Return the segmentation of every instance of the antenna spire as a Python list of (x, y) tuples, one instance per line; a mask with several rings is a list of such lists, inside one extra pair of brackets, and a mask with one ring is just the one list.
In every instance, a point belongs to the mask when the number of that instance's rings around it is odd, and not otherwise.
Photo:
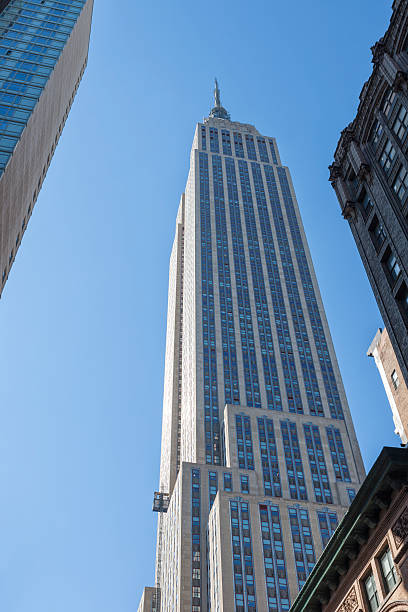
[(218, 83), (217, 78), (215, 78), (215, 86), (214, 93), (215, 107), (219, 108), (220, 107), (221, 107), (220, 95), (220, 91)]
[(218, 83), (217, 78), (215, 78), (214, 99), (214, 107), (210, 113), (210, 117), (230, 120), (230, 116), (226, 109), (221, 105), (220, 95), (220, 91)]

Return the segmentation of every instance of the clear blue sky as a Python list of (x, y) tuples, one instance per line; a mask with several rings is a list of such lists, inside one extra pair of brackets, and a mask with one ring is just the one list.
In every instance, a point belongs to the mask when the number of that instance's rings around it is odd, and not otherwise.
[(386, 397), (373, 361), (364, 355), (381, 320), (347, 223), (342, 218), (327, 172), (340, 131), (355, 115), (360, 89), (370, 73), (371, 45), (385, 32), (391, 13), (391, 0), (283, 1), (156, 2), (96, 0), (89, 64), (0, 303), (0, 491), (0, 610), (11, 612), (135, 612), (144, 584), (153, 585), (156, 519), (151, 511), (152, 495), (158, 483), (168, 267), (178, 201), (185, 184), (195, 123), (208, 113), (212, 103), (213, 77), (219, 77), (223, 103), (236, 121), (251, 122), (264, 134), (277, 137), (283, 161), (291, 170), (349, 400), (367, 469), (385, 444), (398, 444)]

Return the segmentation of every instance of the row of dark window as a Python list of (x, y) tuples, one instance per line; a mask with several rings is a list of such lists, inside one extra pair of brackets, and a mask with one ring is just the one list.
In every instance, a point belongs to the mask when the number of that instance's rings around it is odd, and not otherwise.
[[(280, 423), (290, 495), (292, 499), (308, 500), (308, 496), (297, 428), (297, 423), (282, 419)], [(265, 417), (258, 417), (257, 422), (265, 494), (278, 497), (282, 495), (281, 482), (273, 419)], [(319, 427), (312, 424), (304, 424), (304, 433), (316, 502), (332, 504), (333, 500)], [(250, 417), (236, 414), (235, 421), (238, 465), (240, 469), (254, 470), (254, 460), (252, 434)], [(330, 426), (325, 428), (336, 481), (351, 482), (350, 474), (340, 429)]]
[[(232, 253), (234, 258), (246, 396), (246, 405), (260, 407), (260, 394), (244, 247), (234, 159), (226, 157), (225, 161), (232, 236)], [(239, 159), (239, 171), (255, 299), (268, 406), (272, 409), (282, 410), (282, 401), (275, 359), (270, 319), (267, 304), (265, 279), (263, 274), (248, 167), (245, 161)], [(224, 196), (222, 182), (222, 160), (215, 154), (212, 159), (215, 202), (219, 288), (221, 303), (221, 327), (223, 346), (224, 386), (224, 402), (229, 403), (240, 403), (236, 348), (233, 326), (231, 284)], [(272, 299), (289, 411), (303, 413), (302, 403), (276, 256), (271, 224), (262, 177), (258, 176), (260, 168), (258, 164), (251, 163), (266, 259), (270, 293)], [(284, 235), (285, 280), (288, 291), (306, 392), (311, 414), (323, 416), (324, 412), (308, 337), (302, 305), (281, 210), (281, 206), (272, 167), (264, 166), (275, 224), (280, 239)], [(333, 418), (343, 418), (341, 403), (306, 256), (286, 175), (282, 174), (280, 179), (293, 238), (296, 242), (296, 250), (317, 351), (329, 402), (330, 414)], [(208, 159), (206, 153), (200, 153), (200, 185), (206, 193), (201, 193), (202, 203), (201, 216), (204, 223), (201, 227), (202, 241), (202, 272), (209, 277), (203, 277), (203, 296), (205, 301), (212, 296), (213, 286), (210, 245), (211, 241), (211, 223), (209, 217), (209, 194)], [(205, 349), (207, 344), (215, 355), (215, 337), (204, 341), (205, 389), (206, 407), (210, 408), (212, 391), (216, 391), (216, 367), (210, 368), (212, 354)], [(215, 331), (214, 310), (207, 306), (203, 311), (203, 328), (204, 336)], [(208, 459), (213, 453), (209, 445)]]
[[(271, 139), (266, 139), (262, 137), (254, 137), (247, 133), (243, 135), (239, 132), (233, 132), (231, 137), (230, 131), (225, 129), (219, 130), (214, 127), (209, 127), (207, 132), (206, 125), (201, 125), (201, 147), (204, 151), (208, 149), (213, 153), (222, 153), (225, 155), (233, 155), (233, 148), (236, 157), (247, 158), (255, 161), (260, 160), (261, 162), (277, 164), (278, 162), (274, 141)], [(221, 144), (220, 146), (219, 133), (221, 131)], [(258, 153), (255, 144), (255, 139), (258, 147)]]
[[(261, 530), (268, 612), (283, 612), (290, 609), (290, 597), (280, 513), (278, 505), (260, 503), (259, 508), (259, 515)], [(257, 605), (255, 588), (249, 504), (246, 502), (230, 500), (231, 537), (233, 560), (235, 606), (236, 612), (243, 612), (248, 609), (255, 610)], [(288, 515), (291, 528), (293, 551), (299, 590), (301, 589), (315, 564), (316, 560), (308, 510), (298, 506), (288, 507)], [(326, 510), (318, 513), (323, 548), (337, 527), (338, 519), (335, 513)]]

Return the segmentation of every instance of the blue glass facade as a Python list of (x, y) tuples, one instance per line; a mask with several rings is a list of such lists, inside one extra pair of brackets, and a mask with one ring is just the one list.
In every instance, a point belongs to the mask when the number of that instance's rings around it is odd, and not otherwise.
[(303, 409), (289, 329), (276, 254), (261, 170), (261, 165), (252, 162), (252, 174), (256, 196), (258, 212), (262, 236), (264, 253), (268, 272), (270, 294), (272, 299), (277, 336), (284, 376), (288, 406), (290, 412), (303, 413)]
[(209, 471), (208, 475), (209, 479), (209, 508), (211, 508), (214, 501), (217, 493), (218, 491), (218, 473), (213, 471)]
[(245, 140), (247, 152), (247, 155), (248, 159), (253, 160), (257, 160), (257, 156), (255, 146), (254, 139), (251, 135), (247, 134), (245, 136)]
[(329, 405), (330, 415), (332, 418), (343, 419), (344, 417), (331, 360), (321, 319), (318, 305), (307, 260), (304, 246), (289, 186), (286, 170), (281, 167), (277, 167), (278, 175), (282, 194), (285, 205), (293, 243), (294, 242), (297, 261), (305, 298), (311, 323), (314, 339)]
[(314, 566), (316, 561), (315, 556), (313, 540), (308, 511), (304, 508), (296, 506), (288, 509), (291, 528), (293, 546), (299, 589), (301, 589)]
[(263, 138), (257, 138), (257, 139), (259, 154), (261, 162), (264, 162), (269, 163), (269, 158), (265, 139)]
[(201, 271), (202, 293), (203, 344), (204, 378), (204, 392), (206, 463), (221, 464), (219, 414), (216, 351), (213, 271), (212, 254), (212, 241), (211, 218), (209, 184), (208, 155), (200, 152), (199, 159), (200, 183), (200, 216), (201, 238)]
[(248, 503), (240, 501), (230, 501), (230, 514), (233, 560), (234, 585), (235, 605), (235, 612), (245, 612), (248, 610), (256, 611), (256, 600), (254, 570), (254, 564), (252, 546), (249, 507)]
[(234, 149), (236, 157), (241, 157), (242, 159), (245, 155), (244, 154), (243, 141), (242, 136), (240, 133), (234, 132), (233, 136), (234, 140)]
[(326, 546), (330, 538), (333, 534), (337, 527), (338, 523), (337, 513), (325, 509), (324, 511), (320, 511), (317, 513), (323, 548)]
[(340, 430), (334, 426), (326, 428), (327, 436), (336, 480), (347, 482), (351, 482), (350, 474), (344, 448)]
[(214, 128), (210, 128), (209, 130), (210, 138), (210, 151), (215, 153), (219, 153), (219, 145), (218, 130)]
[(314, 425), (304, 424), (304, 430), (305, 438), (312, 478), (316, 501), (322, 503), (333, 503), (333, 499), (331, 491), (323, 449), (319, 430), (318, 426)]
[(192, 555), (192, 593), (192, 610), (200, 610), (201, 598), (201, 502), (201, 494), (200, 469), (192, 469), (191, 476), (191, 484), (192, 488), (191, 495), (192, 502), (191, 515), (191, 527), (192, 541), (191, 545)]
[(223, 355), (225, 404), (240, 403), (240, 398), (234, 323), (229, 257), (227, 228), (221, 157), (213, 154), (212, 162), (214, 193), (214, 201), (217, 249), (218, 272), (221, 326)]
[(271, 504), (260, 504), (259, 509), (261, 528), (265, 576), (267, 595), (268, 612), (278, 612), (290, 610), (290, 605), (289, 588), (286, 568), (283, 538), (280, 516), (279, 507)]
[[(312, 355), (298, 284), (294, 269), (290, 246), (286, 229), (273, 166), (264, 165), (264, 169), (268, 191), (270, 204), (274, 221), (274, 226), (278, 242), (287, 292), (289, 300), (291, 319), (294, 328), (299, 356), (303, 377), (310, 415), (324, 416), (323, 408)], [(287, 351), (292, 350), (289, 345)]]
[(238, 190), (234, 160), (226, 157), (225, 161), (231, 228), (233, 260), (234, 258), (235, 276), (239, 320), (246, 395), (246, 406), (260, 408), (261, 404), (257, 364), (254, 337), (254, 331), (249, 294), (248, 279), (246, 268), (246, 259), (243, 236)]
[(223, 479), (224, 477), (224, 491), (229, 492), (231, 492), (233, 489), (233, 485), (232, 474), (229, 472), (224, 472)]
[(230, 132), (227, 130), (222, 130), (221, 134), (222, 136), (223, 155), (232, 155), (231, 142)]
[(273, 163), (276, 164), (278, 163), (275, 147), (273, 140), (269, 140), (269, 145), (270, 149), (271, 157)]
[(74, 27), (86, 0), (43, 1), (37, 0), (12, 0), (0, 15), (0, 176), (2, 174), (44, 88)]
[(293, 499), (308, 500), (303, 465), (299, 443), (296, 423), (288, 421), (281, 421), (281, 428), (288, 482), (290, 497)]
[(278, 456), (273, 422), (272, 419), (265, 417), (257, 419), (258, 425), (258, 432), (264, 487), (264, 491), (265, 495), (277, 497), (281, 497), (282, 493)]
[(237, 415), (235, 419), (236, 423), (237, 452), (238, 460), (239, 469), (247, 469), (254, 470), (254, 461), (252, 437), (250, 417)]
[(273, 344), (273, 339), (264, 278), (261, 260), (261, 254), (257, 231), (255, 214), (252, 197), (252, 193), (247, 163), (239, 159), (238, 164), (247, 239), (254, 294), (255, 306), (259, 335), (267, 401), (267, 408), (273, 410), (282, 410), (282, 403)]

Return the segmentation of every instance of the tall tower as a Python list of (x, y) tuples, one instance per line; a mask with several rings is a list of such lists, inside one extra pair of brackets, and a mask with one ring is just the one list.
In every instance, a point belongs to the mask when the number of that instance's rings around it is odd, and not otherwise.
[(160, 489), (155, 495), (154, 509), (159, 512), (156, 590), (146, 589), (140, 611), (160, 608), (164, 611), (287, 611), (364, 478), (364, 470), (288, 168), (282, 166), (275, 139), (263, 136), (251, 125), (233, 122), (222, 104), (216, 82), (215, 105), (207, 118), (196, 126), (186, 190), (180, 201), (170, 267)]
[(0, 295), (6, 281), (63, 128), (87, 63), (88, 50), (93, 4), (93, 0), (0, 0), (0, 237)]

